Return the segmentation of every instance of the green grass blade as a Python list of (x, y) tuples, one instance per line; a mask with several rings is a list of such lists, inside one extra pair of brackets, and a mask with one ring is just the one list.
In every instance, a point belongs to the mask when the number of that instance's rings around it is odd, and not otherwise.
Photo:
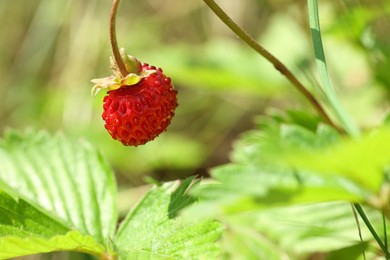
[(330, 105), (337, 117), (343, 125), (346, 131), (353, 136), (359, 135), (359, 130), (352, 120), (350, 118), (341, 104), (335, 92), (330, 79), (328, 71), (322, 42), (320, 26), (318, 8), (318, 0), (308, 0), (308, 8), (310, 27), (312, 40), (315, 54), (316, 62), (321, 81), (323, 86), (323, 90), (328, 100)]

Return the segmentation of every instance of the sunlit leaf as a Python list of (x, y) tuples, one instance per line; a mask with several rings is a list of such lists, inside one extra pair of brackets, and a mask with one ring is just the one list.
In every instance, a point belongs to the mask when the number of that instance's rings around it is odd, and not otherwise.
[(77, 231), (71, 231), (63, 235), (57, 235), (50, 238), (44, 238), (40, 236), (36, 236), (32, 235), (27, 237), (10, 236), (0, 237), (0, 258), (2, 259), (33, 254), (57, 251), (75, 251), (88, 253), (98, 255), (103, 255), (105, 251), (104, 246), (96, 242), (93, 237), (83, 235)]
[(86, 142), (82, 141), (74, 142), (61, 135), (51, 136), (44, 132), (36, 133), (32, 132), (21, 135), (10, 131), (0, 143), (0, 187), (12, 196), (19, 197), (32, 205), (53, 219), (60, 221), (66, 228), (79, 230), (84, 235), (89, 235), (102, 244), (109, 237), (113, 236), (116, 223), (116, 187), (112, 172), (100, 154)]
[(183, 196), (183, 191), (187, 189), (192, 179), (184, 181), (180, 187), (175, 183), (168, 183), (150, 190), (134, 209), (133, 208), (119, 228), (115, 241), (115, 245), (120, 249), (120, 255), (127, 259), (134, 259), (133, 257), (141, 255), (148, 258), (169, 257), (179, 257), (187, 259), (212, 258), (217, 257), (220, 253), (219, 249), (215, 241), (221, 235), (222, 229), (222, 225), (214, 221), (200, 221), (190, 224), (181, 222), (181, 218), (173, 218), (173, 213), (178, 209), (191, 204), (193, 200), (189, 200), (187, 196)]
[[(256, 219), (253, 225), (255, 229), (261, 232), (268, 237), (279, 240), (279, 246), (289, 252), (293, 252), (303, 254), (313, 252), (323, 252), (340, 249), (346, 247), (360, 244), (356, 222), (353, 216), (351, 204), (343, 202), (322, 203), (292, 206), (280, 208), (270, 209), (260, 212), (255, 215)], [(380, 215), (366, 209), (367, 214), (370, 214), (370, 218), (372, 222), (376, 227), (380, 226)], [(365, 226), (361, 224), (361, 229), (363, 240), (371, 240), (371, 234)], [(361, 254), (362, 249), (361, 247), (356, 250)]]
[(72, 231), (67, 227), (55, 220), (49, 217), (22, 200), (15, 200), (3, 192), (0, 192), (0, 259), (8, 258), (32, 254), (56, 251), (72, 250), (82, 252), (87, 252), (98, 255), (103, 254), (105, 250), (103, 246), (95, 241), (91, 236), (85, 236), (76, 231)]
[(289, 155), (287, 160), (295, 167), (299, 169), (305, 169), (330, 175), (334, 175), (343, 176), (374, 192), (378, 190), (384, 180), (384, 168), (390, 161), (390, 150), (385, 144), (390, 143), (390, 128), (383, 128), (367, 134), (360, 138), (356, 139), (348, 139), (336, 144), (330, 146), (323, 149), (302, 151), (296, 150), (293, 154)]
[(255, 209), (300, 203), (334, 201), (367, 202), (378, 192), (384, 177), (384, 167), (390, 162), (390, 151), (382, 144), (390, 141), (390, 131), (384, 129), (376, 131), (358, 139), (350, 139), (342, 138), (334, 129), (320, 124), (315, 132), (297, 125), (283, 124), (272, 122), (262, 126), (263, 131), (256, 130), (246, 133), (236, 145), (233, 154), (233, 163), (212, 169), (211, 175), (216, 182), (206, 183), (196, 188), (194, 192), (201, 199), (200, 203), (193, 206), (187, 211), (188, 215), (197, 216), (217, 216), (233, 214)]

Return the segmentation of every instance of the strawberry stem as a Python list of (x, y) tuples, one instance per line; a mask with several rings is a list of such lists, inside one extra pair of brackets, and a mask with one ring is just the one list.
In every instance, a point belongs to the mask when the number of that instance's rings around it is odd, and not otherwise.
[(294, 75), (284, 64), (269, 52), (263, 47), (252, 37), (230, 18), (214, 0), (203, 0), (216, 15), (242, 40), (254, 50), (270, 62), (282, 75), (286, 77), (291, 84), (310, 102), (317, 112), (324, 120), (328, 124), (333, 127), (341, 133), (345, 133), (345, 131), (334, 124), (327, 113), (319, 102), (314, 96)]
[(125, 65), (121, 57), (118, 46), (116, 36), (116, 16), (117, 10), (120, 0), (113, 0), (112, 9), (111, 8), (110, 19), (110, 42), (114, 58), (115, 61), (119, 70), (123, 77), (126, 77), (128, 74), (127, 69), (126, 71)]

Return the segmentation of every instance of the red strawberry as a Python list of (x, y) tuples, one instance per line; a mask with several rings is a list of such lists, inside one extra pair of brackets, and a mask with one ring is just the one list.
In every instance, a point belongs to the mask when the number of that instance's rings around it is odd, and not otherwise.
[(121, 141), (125, 145), (136, 146), (144, 144), (158, 136), (161, 132), (165, 131), (174, 115), (174, 111), (177, 106), (177, 92), (171, 83), (171, 79), (163, 74), (162, 69), (146, 64), (142, 64), (134, 58), (126, 55), (122, 53), (123, 60), (129, 73), (126, 77), (122, 77), (113, 61), (112, 68), (115, 76), (102, 79), (92, 80), (96, 84), (92, 91), (96, 93), (103, 88), (109, 90), (103, 101), (103, 112), (102, 117), (105, 122), (105, 127), (113, 139)]

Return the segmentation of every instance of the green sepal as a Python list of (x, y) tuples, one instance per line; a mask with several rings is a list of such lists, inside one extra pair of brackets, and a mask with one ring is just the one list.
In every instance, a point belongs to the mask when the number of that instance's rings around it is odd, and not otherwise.
[(121, 87), (121, 79), (117, 77), (113, 76), (109, 76), (111, 77), (108, 77), (96, 79), (91, 80), (91, 82), (95, 84), (91, 90), (91, 95), (95, 96), (100, 90), (105, 89), (108, 91), (117, 89)]
[(126, 54), (125, 49), (123, 48), (120, 49), (120, 54), (125, 66), (127, 72), (129, 73), (133, 73), (138, 74), (142, 69), (142, 65), (140, 61), (134, 57)]
[(156, 73), (156, 70), (148, 70), (144, 71), (139, 75), (132, 73), (129, 74), (125, 77), (123, 79), (113, 76), (91, 80), (91, 82), (95, 84), (91, 91), (91, 95), (95, 96), (100, 90), (104, 89), (108, 91), (114, 90), (118, 89), (122, 87), (131, 86), (138, 84), (141, 80), (141, 79), (146, 77), (154, 73)]
[(122, 87), (131, 86), (135, 85), (141, 81), (141, 79), (147, 77), (152, 74), (158, 72), (155, 70), (148, 70), (142, 71), (142, 65), (140, 61), (134, 57), (126, 54), (125, 49), (121, 47), (120, 51), (121, 57), (125, 66), (126, 70), (128, 74), (124, 78), (119, 70), (117, 65), (113, 57), (110, 58), (111, 69), (114, 75), (114, 76), (96, 79), (90, 81), (95, 84), (91, 91), (91, 95), (95, 96), (100, 90), (104, 89), (108, 91), (114, 90), (118, 89)]
[[(121, 58), (125, 67), (127, 73), (130, 74), (137, 74), (137, 75), (141, 72), (142, 68), (142, 65), (140, 61), (134, 57), (126, 54), (125, 49), (121, 47), (120, 52)], [(123, 76), (120, 71), (114, 58), (111, 55), (110, 60), (110, 68), (114, 75), (120, 78), (123, 77)]]

